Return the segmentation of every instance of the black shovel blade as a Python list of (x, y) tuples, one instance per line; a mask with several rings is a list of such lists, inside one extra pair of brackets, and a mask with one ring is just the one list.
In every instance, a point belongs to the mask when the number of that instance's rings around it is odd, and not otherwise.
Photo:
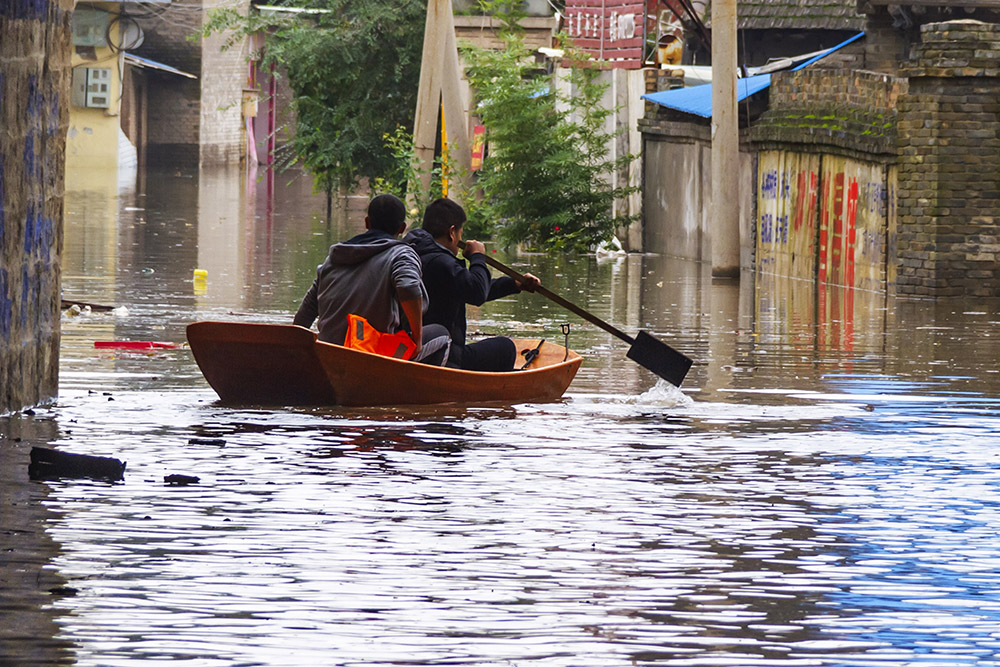
[(692, 359), (643, 331), (639, 331), (626, 356), (677, 387), (680, 386), (692, 364)]

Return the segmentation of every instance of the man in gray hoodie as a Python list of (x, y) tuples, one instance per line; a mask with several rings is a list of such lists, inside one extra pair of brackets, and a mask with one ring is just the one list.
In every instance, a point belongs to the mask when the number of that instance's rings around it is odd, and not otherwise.
[(349, 314), (362, 316), (378, 331), (391, 334), (406, 329), (417, 346), (413, 359), (433, 364), (444, 364), (447, 360), (450, 339), (446, 329), (439, 325), (422, 326), (423, 313), (427, 303), (427, 294), (421, 280), (421, 263), (416, 251), (396, 238), (405, 230), (405, 204), (395, 196), (383, 193), (370, 202), (365, 220), (366, 232), (331, 247), (325, 262), (317, 268), (317, 276), (301, 303), (292, 323), (309, 328), (318, 317), (319, 340), (341, 345), (345, 342)]

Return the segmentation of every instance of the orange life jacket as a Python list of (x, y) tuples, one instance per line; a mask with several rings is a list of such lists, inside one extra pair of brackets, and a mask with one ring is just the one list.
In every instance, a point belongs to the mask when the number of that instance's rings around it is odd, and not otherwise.
[(378, 331), (363, 317), (353, 314), (349, 314), (347, 332), (345, 338), (344, 346), (348, 348), (404, 360), (410, 359), (416, 350), (416, 345), (406, 331), (389, 334)]

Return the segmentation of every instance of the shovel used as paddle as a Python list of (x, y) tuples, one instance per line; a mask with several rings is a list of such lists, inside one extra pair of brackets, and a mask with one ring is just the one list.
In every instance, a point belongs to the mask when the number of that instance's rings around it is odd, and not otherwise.
[[(634, 338), (571, 302), (539, 285), (535, 291), (559, 305), (629, 344), (627, 357), (677, 387), (681, 384), (692, 364), (692, 360), (688, 357), (644, 331), (639, 331)], [(523, 275), (488, 255), (484, 255), (488, 265), (519, 281), (523, 279)]]

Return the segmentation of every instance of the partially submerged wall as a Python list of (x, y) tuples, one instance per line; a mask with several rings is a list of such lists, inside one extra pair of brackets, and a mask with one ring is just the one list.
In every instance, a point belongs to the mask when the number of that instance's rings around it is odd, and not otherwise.
[(1000, 59), (1000, 25), (965, 20), (924, 25), (921, 30), (921, 40), (905, 73), (910, 77), (909, 95), (900, 98), (899, 268), (898, 287), (901, 293), (937, 296), (961, 295), (1000, 296)]
[[(213, 165), (238, 163), (243, 153), (244, 139), (242, 91), (248, 85), (249, 73), (249, 43), (245, 38), (229, 49), (223, 50), (226, 35), (214, 34), (202, 40), (200, 129), (200, 165)], [(247, 13), (250, 0), (241, 0), (235, 3), (230, 0), (204, 0), (206, 18), (212, 9), (223, 7), (237, 8), (241, 13)]]
[(64, 170), (71, 73), (70, 64), (72, 0), (17, 0), (0, 4), (0, 156), (0, 347), (0, 414), (52, 399), (57, 393), (60, 313), (60, 261), (62, 242)]
[(893, 257), (888, 252), (895, 244), (895, 212), (891, 204), (895, 197), (895, 103), (906, 88), (904, 80), (873, 72), (821, 70), (776, 73), (772, 78), (770, 110), (763, 114), (751, 133), (758, 156), (756, 239), (757, 267), (762, 271), (845, 286), (879, 290), (891, 286), (895, 278)]
[[(681, 122), (648, 115), (638, 123), (643, 136), (643, 169), (642, 250), (688, 259), (711, 262), (711, 139), (708, 124)], [(753, 263), (754, 181), (754, 161), (748, 145), (741, 141), (740, 152), (740, 266), (748, 269)]]
[[(148, 158), (151, 165), (193, 167), (239, 162), (243, 151), (242, 91), (249, 77), (248, 45), (245, 39), (223, 53), (221, 46), (225, 39), (222, 35), (194, 39), (212, 9), (224, 5), (220, 0), (200, 0), (190, 3), (174, 3), (163, 6), (149, 19), (144, 44), (136, 51), (140, 55), (197, 75), (198, 80), (155, 71), (149, 71), (148, 104)], [(245, 12), (249, 4), (248, 0), (225, 4)]]

